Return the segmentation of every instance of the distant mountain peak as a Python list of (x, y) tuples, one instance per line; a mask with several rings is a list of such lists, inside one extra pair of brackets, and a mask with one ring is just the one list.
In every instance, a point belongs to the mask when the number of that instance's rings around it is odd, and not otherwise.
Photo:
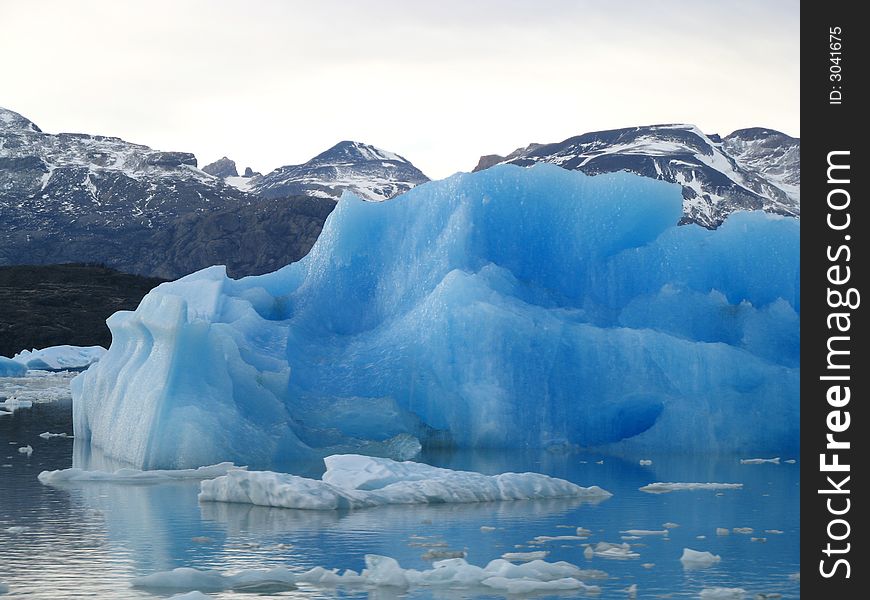
[(331, 161), (345, 159), (351, 162), (384, 161), (392, 161), (402, 163), (411, 164), (408, 160), (394, 153), (381, 149), (369, 144), (355, 141), (346, 140), (338, 143), (332, 147), (315, 157), (311, 162), (322, 160), (329, 160)]
[(362, 142), (347, 140), (338, 143), (305, 163), (280, 167), (265, 175), (255, 177), (246, 189), (267, 198), (275, 198), (302, 195), (338, 200), (344, 191), (349, 191), (366, 200), (381, 201), (391, 198), (429, 180), (426, 176), (409, 161), (400, 155)]
[(18, 113), (11, 110), (0, 107), (0, 130), (27, 130), (35, 132), (41, 132), (41, 129), (28, 119)]
[(205, 166), (201, 169), (206, 173), (219, 178), (238, 177), (238, 173), (235, 161), (231, 160), (225, 156), (216, 161)]

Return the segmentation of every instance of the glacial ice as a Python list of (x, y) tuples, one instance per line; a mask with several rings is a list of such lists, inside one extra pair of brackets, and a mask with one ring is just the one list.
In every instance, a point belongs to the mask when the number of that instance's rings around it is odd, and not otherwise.
[(699, 551), (688, 548), (684, 548), (680, 560), (685, 569), (693, 569), (706, 568), (721, 561), (721, 556), (713, 554), (707, 551)]
[(500, 559), (493, 560), (484, 567), (469, 564), (464, 558), (453, 558), (434, 562), (432, 569), (422, 571), (402, 568), (394, 558), (370, 554), (365, 556), (366, 568), (360, 573), (349, 570), (343, 572), (317, 567), (300, 573), (280, 566), (267, 570), (244, 570), (230, 576), (216, 571), (203, 571), (191, 568), (178, 568), (137, 578), (132, 582), (135, 587), (152, 590), (201, 590), (217, 592), (227, 590), (251, 592), (270, 589), (275, 591), (291, 589), (298, 583), (333, 586), (410, 588), (487, 589), (510, 594), (527, 594), (535, 592), (566, 590), (579, 590), (592, 593), (600, 591), (598, 586), (586, 584), (583, 579), (600, 577), (600, 572), (584, 570), (564, 561), (550, 563), (542, 560), (536, 560), (519, 565)]
[(760, 213), (735, 213), (716, 230), (674, 225), (681, 213), (681, 187), (624, 173), (588, 176), (547, 164), (526, 169), (505, 165), (420, 186), (387, 203), (367, 203), (345, 194), (308, 257), (272, 273), (238, 280), (227, 279), (224, 267), (212, 267), (154, 289), (134, 312), (118, 312), (108, 320), (114, 339), (106, 357), (73, 381), (75, 433), (113, 457), (143, 468), (188, 467), (228, 460), (260, 467), (283, 461), (347, 452), (391, 454), (395, 448), (364, 449), (404, 435), (408, 443), (465, 447), (607, 447), (609, 451), (726, 451), (781, 452), (798, 449), (799, 311), (799, 221)]
[(20, 363), (6, 357), (0, 356), (0, 377), (23, 377), (27, 371), (27, 367)]
[(464, 503), (571, 497), (600, 501), (612, 495), (598, 486), (585, 488), (566, 481), (535, 473), (505, 473), (491, 477), (478, 473), (438, 468), (423, 464), (357, 455), (335, 455), (324, 458), (327, 469), (321, 480), (267, 471), (230, 470), (224, 475), (202, 482), (199, 500), (206, 501), (245, 503), (262, 506), (314, 510), (353, 509), (394, 504)]
[(84, 369), (97, 362), (106, 353), (106, 349), (100, 346), (90, 346), (86, 347), (66, 345), (59, 345), (42, 349), (24, 350), (16, 354), (12, 360), (24, 365), (27, 370), (43, 370), (48, 371), (79, 370)]

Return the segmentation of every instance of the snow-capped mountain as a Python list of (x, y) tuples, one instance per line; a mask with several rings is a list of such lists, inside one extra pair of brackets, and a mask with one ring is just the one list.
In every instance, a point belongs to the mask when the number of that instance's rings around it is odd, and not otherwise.
[(367, 199), (381, 201), (429, 180), (407, 160), (395, 154), (359, 142), (342, 142), (302, 165), (282, 167), (264, 176), (248, 167), (240, 177), (235, 162), (225, 157), (199, 170), (195, 155), (185, 152), (164, 152), (114, 137), (71, 133), (47, 134), (21, 114), (0, 107), (0, 264), (42, 264), (72, 262), (102, 263), (135, 274), (174, 278), (213, 264), (226, 264), (234, 276), (267, 272), (303, 257), (317, 238), (324, 221), (345, 189)]
[(628, 171), (648, 177), (679, 183), (683, 190), (683, 223), (697, 223), (709, 228), (717, 227), (727, 215), (737, 210), (762, 210), (783, 215), (800, 216), (800, 140), (773, 130), (757, 128), (739, 130), (724, 138), (714, 135), (705, 135), (695, 126), (678, 124), (636, 127), (588, 133), (552, 144), (533, 144), (516, 150), (507, 156), (484, 155), (474, 170), (479, 171), (502, 162), (526, 166), (541, 162), (553, 163), (570, 170), (579, 170), (591, 175), (619, 171)]
[(195, 155), (184, 152), (163, 152), (113, 137), (69, 133), (51, 134), (42, 132), (34, 123), (17, 113), (0, 108), (0, 229), (0, 264), (102, 263), (135, 274), (174, 278), (213, 264), (226, 264), (234, 275), (261, 273), (302, 258), (311, 247), (335, 201), (307, 198), (264, 199), (240, 190), (197, 168)]
[(184, 152), (162, 152), (114, 137), (73, 133), (48, 134), (24, 117), (9, 110), (0, 109), (0, 197), (6, 233), (12, 235), (20, 229), (50, 229), (50, 223), (89, 231), (95, 227), (126, 228), (132, 221), (150, 229), (182, 214), (211, 211), (215, 208), (250, 200), (245, 194), (198, 169), (195, 155)]
[(343, 141), (301, 165), (283, 166), (265, 175), (257, 176), (242, 182), (240, 188), (267, 198), (286, 197), (292, 195), (302, 195), (325, 198), (338, 199), (344, 191), (349, 191), (369, 201), (384, 201), (430, 180), (409, 161), (398, 155), (360, 142)]

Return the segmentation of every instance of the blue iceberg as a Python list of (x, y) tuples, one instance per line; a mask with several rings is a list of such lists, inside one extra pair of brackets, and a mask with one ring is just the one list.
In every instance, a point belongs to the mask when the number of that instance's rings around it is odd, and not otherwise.
[(681, 216), (681, 187), (625, 173), (588, 176), (546, 164), (527, 169), (507, 165), (423, 185), (387, 203), (368, 203), (345, 194), (308, 257), (265, 276), (229, 279), (223, 267), (212, 267), (154, 289), (134, 312), (118, 312), (108, 320), (114, 341), (103, 359), (73, 381), (75, 436), (138, 468), (186, 468), (226, 461), (258, 466), (349, 451), (408, 459), (421, 447), (594, 447), (613, 452), (784, 452), (797, 450), (799, 434), (799, 221), (760, 213), (735, 213), (717, 230), (675, 225)]

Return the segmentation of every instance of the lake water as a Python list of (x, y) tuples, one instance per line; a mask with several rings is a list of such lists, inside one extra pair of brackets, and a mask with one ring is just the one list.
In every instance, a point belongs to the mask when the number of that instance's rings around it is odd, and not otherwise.
[[(0, 417), (0, 580), (9, 584), (8, 596), (41, 599), (74, 598), (166, 598), (173, 594), (133, 589), (129, 582), (135, 577), (182, 566), (224, 571), (281, 566), (305, 570), (316, 565), (361, 571), (366, 553), (394, 556), (404, 567), (431, 568), (426, 551), (464, 550), (471, 564), (483, 565), (506, 552), (549, 551), (546, 561), (563, 561), (608, 572), (598, 598), (629, 598), (624, 590), (636, 583), (639, 598), (698, 598), (702, 589), (716, 586), (745, 588), (748, 600), (759, 594), (781, 594), (781, 598), (799, 598), (799, 470), (797, 464), (740, 465), (739, 457), (651, 456), (624, 458), (594, 455), (509, 452), (456, 452), (422, 457), (431, 464), (492, 474), (507, 471), (537, 471), (585, 485), (597, 484), (615, 494), (597, 505), (569, 500), (509, 502), (469, 505), (383, 507), (342, 513), (287, 510), (197, 501), (198, 482), (146, 485), (88, 483), (65, 487), (43, 486), (36, 477), (40, 471), (67, 468), (73, 463), (74, 439), (41, 439), (40, 432), (72, 433), (71, 403), (48, 384), (39, 383), (52, 400)], [(481, 597), (469, 591), (303, 588), (258, 598), (374, 597), (451, 598)], [(619, 542), (626, 529), (661, 530), (664, 523), (677, 523), (667, 534), (629, 540), (641, 558), (628, 560), (584, 559), (584, 542)], [(658, 481), (743, 483), (743, 489), (647, 494), (637, 488)], [(679, 559), (684, 547), (720, 554), (721, 562), (705, 569), (686, 570)], [(531, 543), (536, 536), (572, 535), (578, 526), (593, 531), (589, 539)], [(752, 528), (754, 532), (717, 535), (716, 529)], [(251, 598), (251, 594), (213, 593), (216, 598)], [(34, 448), (30, 457), (17, 451), (24, 444)], [(639, 458), (652, 458), (652, 466), (639, 466)], [(578, 593), (565, 593), (557, 597), (584, 597)]]

